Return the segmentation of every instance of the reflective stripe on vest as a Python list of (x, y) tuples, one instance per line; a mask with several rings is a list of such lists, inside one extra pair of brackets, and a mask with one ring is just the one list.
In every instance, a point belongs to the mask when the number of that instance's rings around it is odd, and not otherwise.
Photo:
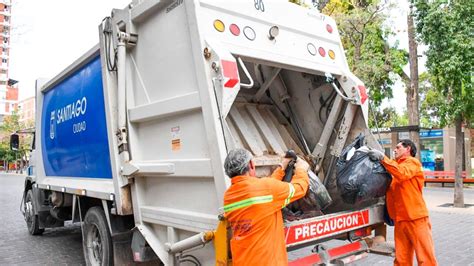
[(224, 210), (226, 213), (242, 208), (247, 207), (251, 205), (258, 204), (268, 203), (273, 201), (273, 196), (271, 195), (267, 195), (265, 196), (260, 196), (254, 197), (229, 204), (224, 206)]
[(284, 205), (281, 207), (283, 208), (287, 206), (290, 202), (290, 201), (294, 195), (295, 193), (295, 189), (293, 185), (294, 184), (288, 183), (289, 187), (289, 194), (285, 201)]

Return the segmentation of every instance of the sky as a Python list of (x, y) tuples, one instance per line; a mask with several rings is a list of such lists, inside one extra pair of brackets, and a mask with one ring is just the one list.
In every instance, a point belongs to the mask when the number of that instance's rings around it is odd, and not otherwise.
[[(98, 26), (104, 17), (109, 16), (112, 8), (125, 8), (132, 0), (101, 0), (97, 1), (89, 0), (12, 0), (12, 22), (9, 77), (19, 81), (19, 99), (24, 99), (35, 95), (35, 80), (39, 78), (51, 79), (95, 45), (99, 40)], [(389, 0), (397, 3), (399, 7), (389, 11), (392, 19), (386, 24), (392, 26), (397, 35), (390, 40), (393, 44), (397, 39), (401, 48), (407, 49), (408, 43), (406, 29), (406, 11), (408, 7), (406, 0), (399, 1)], [(401, 82), (394, 87), (394, 98), (383, 103), (382, 107), (395, 107), (400, 114), (406, 106), (405, 94)], [(407, 65), (405, 72), (409, 73)]]
[(109, 16), (113, 8), (124, 8), (131, 0), (100, 0), (96, 1), (88, 0), (12, 0), (12, 24), (10, 50), (10, 64), (9, 77), (19, 81), (19, 100), (35, 95), (35, 79), (41, 78), (51, 79), (72, 63), (96, 44), (99, 40), (98, 27), (104, 17)]
[[(389, 43), (394, 44), (398, 41), (398, 47), (407, 51), (408, 51), (407, 17), (409, 7), (407, 0), (387, 0), (396, 6), (387, 10), (389, 17), (385, 24), (390, 27), (396, 35), (389, 38)], [(393, 92), (393, 98), (389, 100), (384, 100), (382, 104), (381, 108), (390, 107), (395, 107), (398, 113), (401, 113), (406, 110), (406, 96), (404, 84), (400, 80), (394, 85)], [(419, 74), (426, 71), (425, 65), (426, 61), (426, 57), (422, 55), (427, 47), (419, 44), (417, 52), (420, 57), (418, 59), (418, 69)], [(407, 64), (404, 68), (405, 73), (410, 76), (409, 65)]]

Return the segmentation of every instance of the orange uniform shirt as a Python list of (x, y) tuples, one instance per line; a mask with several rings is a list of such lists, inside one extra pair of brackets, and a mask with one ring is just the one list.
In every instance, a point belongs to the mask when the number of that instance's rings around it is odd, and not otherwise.
[(419, 160), (411, 156), (395, 161), (385, 157), (382, 162), (386, 169), (392, 176), (392, 182), (386, 194), (387, 209), (390, 216), (394, 221), (410, 221), (429, 216), (423, 197), (422, 192), (425, 178), (422, 170), (422, 166)]
[(230, 242), (231, 248), (233, 265), (237, 266), (242, 265), (248, 266), (255, 265), (270, 265), (275, 266), (288, 264), (284, 231), (283, 219), (281, 209), (290, 203), (304, 196), (308, 188), (309, 182), (309, 178), (307, 172), (301, 169), (295, 169), (295, 173), (292, 179), (291, 183), (281, 181), (284, 175), (284, 171), (279, 167), (274, 172), (271, 177), (265, 178), (259, 178), (248, 176), (236, 176), (231, 179), (232, 184), (224, 194), (224, 207), (225, 215), (232, 229), (233, 236)]

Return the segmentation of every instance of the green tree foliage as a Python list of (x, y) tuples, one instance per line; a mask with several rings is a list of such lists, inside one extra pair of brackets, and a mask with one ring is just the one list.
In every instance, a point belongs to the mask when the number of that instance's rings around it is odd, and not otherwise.
[[(375, 125), (374, 116), (379, 127), (408, 125), (403, 116), (398, 115), (393, 108), (386, 108), (380, 111), (378, 109), (383, 100), (389, 98), (393, 98), (392, 89), (399, 76), (400, 77), (406, 76), (401, 69), (408, 63), (408, 52), (398, 48), (396, 44), (392, 46), (388, 44), (388, 38), (394, 34), (384, 23), (386, 20), (386, 10), (392, 7), (386, 5), (379, 0), (331, 0), (329, 1), (312, 1), (318, 2), (318, 6), (324, 6), (322, 12), (334, 18), (338, 26), (346, 56), (351, 71), (363, 81), (369, 90), (369, 99), (371, 105), (369, 119), (369, 126), (374, 127)], [(293, 0), (289, 1), (300, 5), (305, 1)]]
[(323, 13), (330, 15), (336, 20), (351, 71), (362, 80), (369, 89), (369, 94), (372, 106), (379, 106), (384, 98), (392, 98), (392, 88), (396, 80), (397, 76), (401, 75), (403, 66), (407, 63), (408, 55), (406, 51), (397, 48), (397, 46), (390, 46), (387, 41), (389, 36), (393, 34), (389, 28), (384, 25), (387, 16), (382, 12), (389, 6), (382, 5), (379, 0), (367, 1), (332, 0), (323, 8)]
[(28, 128), (32, 127), (33, 123), (32, 122), (26, 123), (21, 123), (19, 120), (19, 115), (15, 110), (11, 115), (5, 116), (3, 122), (0, 126), (0, 134), (2, 137), (0, 141), (0, 159), (7, 163), (12, 162), (17, 158), (21, 158), (27, 155), (30, 149), (30, 145), (32, 137), (30, 134), (20, 134), (20, 146), (19, 150), (15, 152), (10, 150), (10, 135), (18, 131)]
[[(0, 159), (8, 164), (8, 162), (11, 162), (15, 160), (15, 152), (11, 150), (8, 142), (2, 140), (0, 143)], [(4, 167), (4, 165), (0, 165), (0, 167)]]
[(416, 8), (417, 31), (422, 42), (428, 45), (426, 66), (431, 76), (430, 81), (433, 91), (428, 93), (425, 101), (432, 101), (442, 96), (442, 101), (435, 101), (436, 107), (432, 106), (436, 111), (441, 126), (452, 124), (457, 118), (470, 125), (473, 123), (474, 107), (473, 93), (474, 75), (474, 1), (464, 1), (416, 0), (415, 4)]
[(373, 117), (369, 120), (369, 128), (388, 128), (398, 126), (404, 126), (408, 125), (408, 116), (406, 110), (403, 114), (399, 115), (394, 107), (388, 107), (381, 110), (375, 110), (372, 114)]
[(9, 135), (21, 129), (22, 129), (22, 125), (19, 121), (19, 116), (17, 112), (15, 110), (11, 115), (7, 116), (5, 116), (3, 122), (0, 126), (0, 131), (2, 131), (4, 133), (8, 134), (8, 136), (5, 136), (9, 138)]
[(431, 78), (432, 80), (432, 76), (427, 72), (425, 72), (420, 75), (419, 80), (420, 106), (420, 127), (436, 128), (440, 128), (440, 107), (444, 104), (445, 100), (444, 96), (437, 90), (433, 88)]
[(305, 0), (289, 0), (289, 2), (294, 3), (298, 5), (303, 6), (308, 8), (312, 6), (308, 4), (307, 4)]
[(463, 146), (464, 136), (461, 125), (472, 125), (474, 112), (473, 88), (474, 82), (474, 1), (453, 0), (449, 1), (431, 0), (415, 0), (417, 27), (417, 31), (422, 42), (428, 45), (426, 66), (431, 76), (431, 83), (434, 90), (444, 98), (437, 108), (441, 126), (454, 124), (456, 129), (455, 181), (454, 190), (454, 207), (464, 207), (463, 186), (461, 175), (464, 158)]
[(397, 45), (389, 46), (388, 39), (393, 33), (384, 23), (387, 18), (383, 11), (391, 7), (383, 4), (379, 0), (368, 1), (330, 0), (323, 10), (323, 13), (330, 15), (336, 20), (351, 71), (363, 81), (369, 90), (369, 127), (389, 127), (404, 124), (403, 117), (397, 114), (393, 108), (386, 108), (382, 110), (378, 108), (384, 99), (393, 98), (392, 89), (398, 77), (403, 75), (403, 66), (407, 64), (408, 58), (408, 52), (398, 48)]

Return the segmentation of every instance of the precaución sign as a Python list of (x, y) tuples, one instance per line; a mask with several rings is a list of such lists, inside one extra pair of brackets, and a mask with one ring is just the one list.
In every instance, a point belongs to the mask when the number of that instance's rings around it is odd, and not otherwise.
[(365, 210), (359, 211), (336, 216), (320, 220), (311, 221), (307, 223), (292, 226), (285, 228), (286, 242), (287, 245), (294, 244), (321, 237), (331, 235), (351, 229), (355, 229), (369, 224), (369, 211)]

